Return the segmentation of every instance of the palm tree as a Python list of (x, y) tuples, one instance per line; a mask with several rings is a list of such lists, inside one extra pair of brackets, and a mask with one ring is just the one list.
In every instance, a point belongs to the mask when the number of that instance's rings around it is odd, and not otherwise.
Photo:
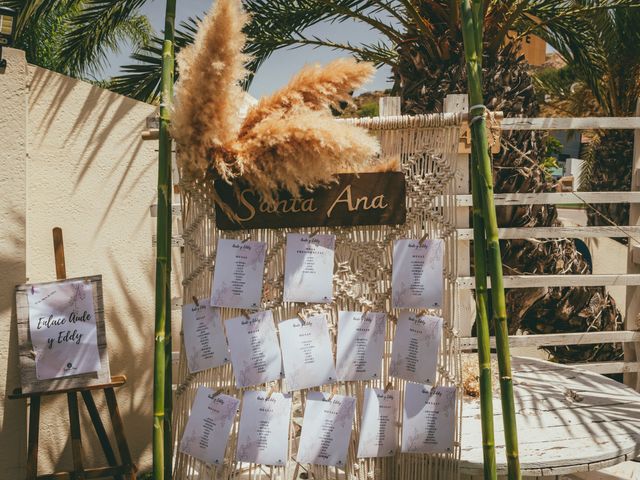
[[(549, 96), (548, 109), (573, 116), (631, 116), (635, 114), (636, 102), (640, 95), (640, 35), (637, 26), (640, 22), (640, 9), (620, 9), (609, 12), (597, 12), (580, 20), (579, 28), (588, 32), (591, 41), (584, 45), (564, 44), (559, 46), (558, 52), (568, 65), (559, 71), (544, 71), (537, 75), (539, 89)], [(633, 131), (609, 130), (605, 132), (595, 132), (585, 156), (587, 166), (580, 185), (582, 189), (593, 191), (621, 191), (630, 190), (633, 147)], [(601, 204), (588, 211), (589, 221), (591, 225), (610, 225), (612, 221), (619, 225), (627, 225), (629, 217), (629, 204)]]
[(25, 50), (28, 62), (71, 76), (83, 78), (99, 76), (108, 63), (109, 55), (127, 44), (131, 45), (135, 51), (149, 43), (152, 35), (152, 28), (146, 16), (139, 14), (138, 9), (146, 0), (0, 0), (0, 6), (12, 8), (19, 12), (16, 33), (16, 46)]

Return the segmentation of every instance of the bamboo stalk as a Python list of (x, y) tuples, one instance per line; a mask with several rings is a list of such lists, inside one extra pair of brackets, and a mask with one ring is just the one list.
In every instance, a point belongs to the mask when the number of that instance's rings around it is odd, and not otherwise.
[(481, 200), (481, 212), (484, 222), (489, 263), (489, 271), (492, 283), (491, 293), (499, 370), (508, 472), (508, 480), (520, 479), (521, 475), (519, 462), (518, 443), (508, 338), (508, 332), (501, 255), (498, 237), (497, 219), (493, 195), (493, 176), (484, 116), (482, 85), (482, 44), (478, 45), (483, 37), (477, 33), (481, 30), (483, 6), (482, 0), (473, 0), (473, 7), (470, 0), (462, 0), (462, 28), (465, 52), (470, 102), (472, 106), (470, 110), (470, 117), (478, 116), (478, 120), (472, 119), (471, 126), (473, 155), (477, 161), (477, 169), (471, 171), (477, 188), (473, 189), (479, 193), (473, 201)]
[[(476, 327), (478, 343), (478, 353), (481, 423), (481, 428), (483, 444), (483, 471), (485, 480), (497, 480), (497, 472), (495, 442), (491, 358), (487, 279), (487, 261), (486, 257), (487, 249), (485, 227), (482, 208), (481, 186), (479, 180), (479, 166), (478, 149), (472, 147), (471, 168), (472, 186), (474, 255), (476, 286)], [(476, 57), (482, 69), (482, 63), (483, 13), (482, 2), (473, 2), (472, 7), (475, 35), (474, 34)]]
[(174, 33), (176, 0), (167, 0), (166, 7), (164, 40), (162, 59), (162, 79), (159, 132), (158, 195), (156, 269), (154, 375), (153, 467), (153, 479), (158, 480), (171, 479), (172, 461), (171, 411), (172, 404), (171, 371), (171, 253), (172, 219), (171, 215), (172, 189), (171, 139), (168, 130), (170, 115), (169, 111), (173, 93), (174, 67)]
[(478, 181), (477, 168), (478, 163), (474, 155), (472, 155), (472, 186), (473, 208), (474, 254), (474, 261), (476, 284), (476, 329), (477, 333), (480, 397), (481, 425), (483, 448), (484, 480), (493, 480), (497, 479), (493, 413), (493, 397), (491, 363), (490, 334), (488, 311), (488, 299), (486, 261), (486, 243), (484, 222), (482, 214), (480, 194), (480, 185)]

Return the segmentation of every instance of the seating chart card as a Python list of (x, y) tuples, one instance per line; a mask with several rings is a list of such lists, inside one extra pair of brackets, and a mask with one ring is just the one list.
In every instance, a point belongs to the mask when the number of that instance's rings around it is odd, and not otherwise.
[(338, 311), (337, 365), (338, 378), (342, 381), (352, 381), (378, 379), (381, 375), (386, 326), (386, 314), (377, 312), (363, 313), (359, 312)]
[(282, 361), (279, 343), (271, 310), (253, 313), (248, 318), (244, 316), (230, 319), (226, 321), (226, 329), (232, 363), (237, 387), (240, 388), (269, 382), (282, 378)]
[(454, 441), (455, 421), (456, 387), (434, 387), (411, 383), (407, 383), (406, 388), (403, 415), (402, 452), (411, 453), (447, 453), (453, 451)]
[(333, 297), (333, 278), (335, 243), (335, 236), (322, 234), (312, 236), (308, 235), (289, 233), (287, 235), (285, 265), (285, 273), (283, 302), (331, 303)]
[(233, 422), (240, 402), (236, 398), (222, 394), (216, 395), (213, 390), (200, 386), (198, 390), (179, 447), (181, 452), (212, 465), (223, 464), (226, 447)]
[(442, 334), (443, 318), (426, 315), (419, 315), (405, 311), (399, 317), (392, 348), (392, 353), (389, 371), (390, 375), (417, 383), (431, 383), (435, 382), (437, 370), (438, 357)]
[(307, 317), (304, 321), (298, 318), (284, 321), (279, 323), (280, 338), (282, 343), (285, 347), (282, 351), (286, 384), (289, 391), (303, 389), (332, 383), (337, 380), (337, 374), (335, 369), (326, 315), (322, 314)]
[(363, 458), (394, 456), (398, 448), (398, 433), (400, 392), (396, 390), (387, 390), (367, 388), (364, 393), (364, 398), (357, 457)]
[(441, 308), (443, 303), (443, 273), (444, 241), (440, 239), (420, 241), (409, 239), (402, 239), (394, 241), (392, 275), (392, 308)]
[(292, 402), (291, 396), (280, 393), (273, 393), (269, 396), (268, 392), (258, 391), (245, 391), (243, 398), (236, 454), (236, 460), (243, 462), (256, 463), (265, 465), (282, 466), (286, 464), (288, 459), (289, 431)]
[(101, 365), (97, 338), (96, 317), (93, 299), (92, 285), (89, 281), (71, 280), (33, 286), (27, 290), (27, 294), (30, 337), (35, 354), (36, 374), (38, 380), (52, 379), (100, 371)]
[(355, 410), (356, 398), (334, 394), (330, 400), (331, 394), (314, 391), (307, 393), (303, 423), (297, 458), (298, 463), (306, 463), (333, 466), (344, 466), (347, 460), (347, 456)]
[(200, 299), (197, 304), (187, 304), (182, 306), (182, 323), (184, 338), (184, 344), (189, 372), (193, 373), (220, 366), (229, 361), (229, 353), (219, 309), (209, 306), (209, 299)]
[(211, 296), (211, 305), (221, 307), (255, 309), (259, 308), (261, 301), (265, 258), (267, 246), (265, 242), (243, 241), (232, 239), (219, 239), (217, 249), (215, 267), (213, 278)]

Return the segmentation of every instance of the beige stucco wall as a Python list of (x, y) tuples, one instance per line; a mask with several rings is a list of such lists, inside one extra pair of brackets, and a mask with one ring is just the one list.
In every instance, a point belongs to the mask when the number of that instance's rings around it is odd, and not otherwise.
[[(18, 385), (15, 335), (8, 335), (12, 288), (26, 277), (33, 282), (55, 279), (51, 234), (52, 227), (63, 228), (68, 277), (102, 273), (111, 374), (126, 374), (129, 382), (117, 394), (133, 456), (140, 467), (146, 470), (151, 460), (151, 416), (155, 258), (151, 240), (156, 226), (148, 208), (155, 202), (157, 175), (157, 142), (143, 142), (141, 136), (146, 117), (154, 113), (154, 107), (34, 66), (26, 67), (18, 52), (10, 50), (8, 72), (0, 75), (0, 139), (10, 138), (8, 149), (3, 145), (1, 163), (0, 179), (3, 195), (0, 210), (2, 225), (0, 236), (0, 268), (5, 269), (5, 262), (15, 263), (10, 276), (0, 275), (0, 342), (0, 388), (12, 389)], [(40, 472), (70, 468), (66, 398), (62, 396), (44, 401), (41, 424)], [(3, 391), (1, 414), (0, 469), (17, 468), (25, 462), (25, 405), (19, 407), (5, 400)], [(86, 465), (104, 464), (94, 433), (86, 427), (83, 442), (87, 455)], [(16, 454), (7, 456), (6, 444)], [(9, 120), (4, 119), (4, 111), (11, 111)], [(178, 285), (174, 283), (175, 296), (179, 295)], [(95, 397), (100, 408), (104, 399)], [(176, 271), (179, 258), (173, 258)]]

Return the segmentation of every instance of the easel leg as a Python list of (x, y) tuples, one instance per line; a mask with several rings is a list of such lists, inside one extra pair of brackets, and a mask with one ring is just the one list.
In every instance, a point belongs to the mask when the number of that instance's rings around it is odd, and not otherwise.
[(113, 388), (105, 388), (104, 391), (116, 439), (122, 463), (130, 468), (130, 480), (136, 480), (135, 467), (133, 463), (124, 431), (123, 423), (120, 414), (115, 393)]
[(37, 477), (38, 449), (39, 437), (39, 428), (40, 406), (41, 398), (39, 395), (35, 395), (30, 398), (29, 426), (28, 441), (27, 472), (26, 480), (35, 480)]
[(71, 433), (73, 464), (74, 469), (72, 478), (75, 480), (84, 480), (85, 478), (82, 455), (82, 446), (80, 425), (78, 403), (76, 391), (67, 393)]
[[(110, 442), (108, 436), (92, 395), (91, 391), (86, 390), (81, 392), (83, 399), (88, 411), (97, 435), (100, 442), (109, 466), (116, 466), (118, 465), (116, 457)], [(113, 477), (117, 480), (121, 480), (124, 478), (120, 475)]]

